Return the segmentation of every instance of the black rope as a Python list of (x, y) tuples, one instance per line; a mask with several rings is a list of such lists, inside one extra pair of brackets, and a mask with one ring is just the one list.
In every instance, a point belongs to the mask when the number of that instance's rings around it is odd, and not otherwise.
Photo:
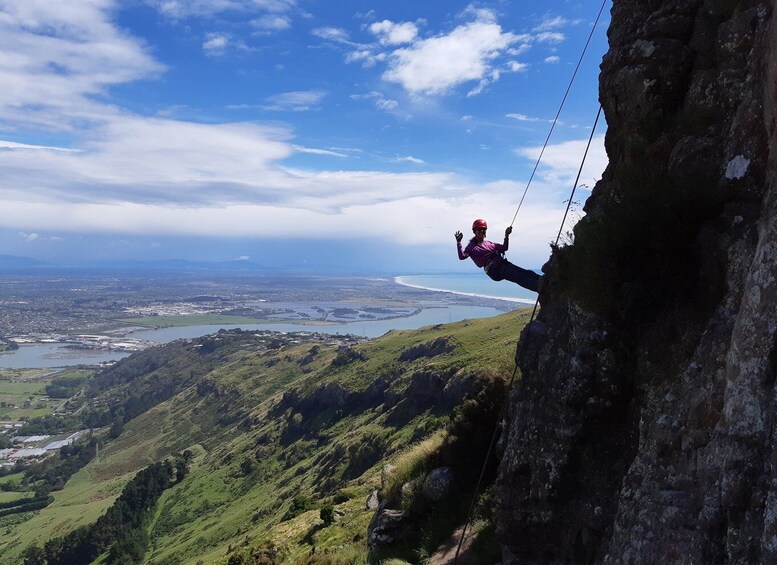
[[(474, 512), (475, 506), (489, 460), (496, 444), (500, 423), (504, 421), (508, 405), (507, 401), (519, 367), (519, 362), (522, 358), (531, 334), (528, 332), (520, 342), (515, 358), (514, 369), (506, 390), (506, 394), (500, 410), (500, 414), (494, 429), (475, 490), (464, 527), (458, 543), (453, 565), (457, 563), (461, 548)], [(589, 151), (602, 109), (600, 104), (587, 144), (570, 196), (555, 243), (558, 245), (569, 210)], [(535, 318), (539, 303), (539, 293), (533, 307), (529, 321), (527, 325), (531, 326)]]
[(520, 200), (513, 218), (510, 224), (511, 227), (516, 219), (543, 156), (568, 96), (591, 40), (596, 29), (607, 0), (603, 0), (602, 4), (596, 18), (577, 64), (548, 133), (542, 148)]
[(554, 245), (554, 247), (558, 245), (575, 194), (582, 172), (593, 138), (602, 110), (602, 106), (600, 105), (598, 110), (580, 166), (568, 202)]
[[(472, 519), (475, 507), (489, 459), (495, 446), (500, 424), (505, 418), (508, 405), (507, 400), (512, 389), (514, 382), (530, 333), (527, 332), (525, 339), (521, 340), (520, 345), (515, 357), (515, 363), (513, 372), (507, 388), (500, 412), (499, 418), (496, 423), (475, 490), (466, 521), (458, 543), (454, 559), (454, 565), (457, 564), (463, 542)], [(607, 0), (603, 1), (584, 47), (542, 148), (520, 200), (514, 216), (510, 224), (511, 228), (515, 221), (540, 163), (582, 62), (606, 4)], [(555, 243), (557, 247), (573, 200), (582, 171), (598, 122), (602, 109), (600, 104), (589, 138), (567, 205)], [(534, 321), (539, 304), (539, 294), (537, 295), (529, 322), (529, 327)]]

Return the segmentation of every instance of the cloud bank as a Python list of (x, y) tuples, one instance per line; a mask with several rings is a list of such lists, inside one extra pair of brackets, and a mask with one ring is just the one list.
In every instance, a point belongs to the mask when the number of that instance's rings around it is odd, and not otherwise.
[[(311, 170), (289, 164), (295, 156), (347, 159), (358, 150), (307, 147), (296, 142), (290, 126), (252, 123), (202, 123), (136, 113), (110, 102), (111, 87), (164, 76), (167, 67), (155, 59), (148, 45), (118, 28), (112, 18), (119, 5), (111, 0), (86, 0), (58, 3), (55, 11), (48, 0), (0, 1), (0, 71), (3, 87), (0, 91), (0, 227), (24, 233), (26, 241), (36, 241), (37, 234), (93, 232), (121, 234), (256, 237), (374, 237), (400, 244), (424, 245), (438, 231), (452, 234), (477, 216), (506, 220), (523, 188), (521, 182), (475, 182), (452, 172), (424, 172), (421, 157), (397, 155), (393, 160), (410, 173), (375, 170)], [(547, 23), (533, 38), (504, 31), (489, 10), (465, 13), (468, 19), (447, 33), (422, 38), (422, 22), (377, 21), (368, 26), (375, 43), (357, 44), (340, 28), (319, 28), (316, 37), (342, 45), (353, 62), (385, 66), (381, 78), (415, 96), (436, 96), (465, 85), (474, 95), (506, 73), (524, 70), (514, 59), (525, 44), (550, 39), (557, 26)], [(182, 19), (232, 11), (267, 14), (253, 21), (257, 30), (284, 29), (296, 2), (277, 0), (149, 0), (166, 17)], [(577, 142), (571, 141), (549, 149), (541, 174), (539, 194), (525, 205), (526, 217), (521, 219), (525, 237), (513, 245), (536, 246), (538, 234), (547, 234), (555, 204), (554, 185), (565, 182)], [(255, 105), (278, 113), (314, 111), (328, 95), (321, 89), (282, 92)], [(215, 57), (236, 44), (230, 36), (212, 33), (201, 46)], [(394, 110), (399, 102), (373, 90), (361, 96), (384, 110)], [(14, 132), (32, 132), (56, 136), (60, 143), (26, 143)], [(517, 157), (531, 159), (536, 148), (516, 149)], [(604, 168), (601, 159), (590, 168), (597, 176)]]

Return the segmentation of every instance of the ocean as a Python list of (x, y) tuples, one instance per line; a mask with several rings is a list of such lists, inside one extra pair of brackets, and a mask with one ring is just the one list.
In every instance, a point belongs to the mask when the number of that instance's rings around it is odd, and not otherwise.
[[(162, 343), (182, 338), (191, 338), (215, 332), (222, 328), (240, 327), (245, 330), (310, 331), (325, 333), (350, 333), (367, 337), (377, 337), (392, 329), (414, 329), (422, 326), (496, 315), (501, 311), (491, 307), (452, 304), (442, 307), (438, 305), (424, 308), (416, 314), (410, 316), (380, 320), (357, 321), (329, 326), (309, 325), (302, 322), (263, 324), (214, 325), (173, 327), (134, 332), (131, 337)], [(468, 274), (426, 275), (399, 276), (394, 279), (397, 284), (440, 292), (493, 298), (515, 303), (515, 307), (530, 306), (535, 303), (536, 294), (507, 281), (494, 282), (480, 271)], [(45, 368), (98, 363), (122, 358), (130, 354), (123, 352), (93, 351), (68, 349), (59, 344), (36, 344), (23, 346), (17, 350), (0, 354), (0, 368)]]
[[(292, 332), (297, 331), (306, 331), (333, 334), (349, 333), (365, 337), (378, 337), (391, 330), (402, 329), (414, 329), (424, 326), (457, 321), (469, 318), (490, 317), (501, 313), (499, 309), (483, 306), (450, 305), (443, 307), (437, 306), (424, 308), (416, 314), (404, 317), (379, 320), (367, 320), (331, 325), (312, 325), (301, 322), (261, 324), (230, 324), (181, 326), (132, 332), (131, 337), (159, 343), (165, 343), (178, 339), (192, 338), (216, 332), (220, 329), (233, 329), (238, 328), (249, 331), (263, 330)], [(126, 352), (97, 351), (67, 348), (60, 344), (25, 344), (16, 350), (0, 353), (0, 368), (48, 368), (97, 363), (124, 358), (131, 354)]]
[(429, 290), (473, 296), (479, 296), (493, 298), (530, 305), (535, 303), (537, 294), (508, 281), (493, 281), (482, 272), (467, 274), (414, 275), (394, 277), (395, 282), (407, 286)]

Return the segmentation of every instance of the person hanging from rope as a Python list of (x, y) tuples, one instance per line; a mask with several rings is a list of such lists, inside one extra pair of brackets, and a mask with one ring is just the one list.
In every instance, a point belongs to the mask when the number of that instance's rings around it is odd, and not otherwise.
[(470, 257), (479, 268), (483, 268), (488, 276), (495, 281), (508, 280), (517, 284), (522, 287), (534, 292), (539, 292), (544, 277), (530, 270), (524, 269), (508, 261), (503, 255), (509, 248), (509, 237), (512, 231), (512, 226), (506, 227), (503, 244), (499, 244), (486, 239), (487, 223), (482, 219), (475, 219), (472, 228), (474, 236), (462, 251), (462, 243), (463, 235), (461, 231), (456, 231), (454, 235), (457, 243), (458, 258), (462, 261)]

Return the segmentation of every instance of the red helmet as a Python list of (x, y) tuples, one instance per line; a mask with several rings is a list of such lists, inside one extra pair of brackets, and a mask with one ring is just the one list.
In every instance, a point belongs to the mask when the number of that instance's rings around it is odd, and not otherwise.
[(483, 219), (476, 219), (473, 223), (472, 230), (478, 229), (487, 229), (487, 224), (485, 220)]

